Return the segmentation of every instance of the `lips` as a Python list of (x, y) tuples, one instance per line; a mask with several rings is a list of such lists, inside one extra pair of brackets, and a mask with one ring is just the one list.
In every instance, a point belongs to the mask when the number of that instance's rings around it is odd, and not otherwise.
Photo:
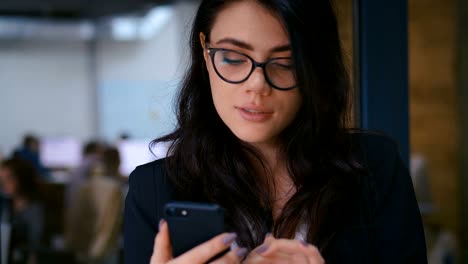
[(270, 110), (263, 107), (257, 106), (252, 106), (254, 105), (250, 106), (236, 107), (241, 117), (245, 120), (251, 122), (262, 122), (266, 121), (272, 117), (274, 112)]

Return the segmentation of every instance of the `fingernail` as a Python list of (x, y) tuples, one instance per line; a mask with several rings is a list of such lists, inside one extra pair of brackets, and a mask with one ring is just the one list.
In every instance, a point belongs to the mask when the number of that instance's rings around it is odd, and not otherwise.
[(226, 235), (223, 239), (223, 241), (225, 245), (229, 245), (233, 243), (237, 237), (237, 234), (235, 233), (230, 233)]
[(260, 247), (255, 251), (257, 254), (260, 254), (266, 251), (267, 251), (268, 247), (268, 245), (264, 245)]
[(236, 255), (240, 258), (238, 259), (243, 259), (247, 254), (248, 250), (245, 248), (240, 248), (236, 253)]
[(305, 241), (301, 240), (300, 242), (304, 247), (308, 247), (309, 244)]
[(165, 221), (162, 217), (162, 219), (160, 219), (159, 224), (159, 228), (160, 230), (162, 226), (165, 222)]
[(270, 232), (266, 234), (265, 237), (265, 238), (269, 238), (273, 237), (272, 232), (271, 234)]

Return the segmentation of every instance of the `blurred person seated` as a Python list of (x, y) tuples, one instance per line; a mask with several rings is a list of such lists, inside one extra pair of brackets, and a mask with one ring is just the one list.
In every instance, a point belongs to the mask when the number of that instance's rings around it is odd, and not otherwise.
[(82, 160), (80, 165), (71, 172), (66, 193), (66, 202), (68, 205), (72, 197), (76, 195), (76, 192), (80, 185), (84, 183), (89, 177), (93, 168), (100, 162), (102, 156), (103, 146), (99, 142), (95, 141), (90, 141), (83, 147), (82, 152)]
[(112, 146), (108, 146), (104, 151), (102, 157), (102, 165), (103, 173), (108, 179), (112, 179), (119, 183), (121, 189), (122, 199), (123, 203), (125, 203), (125, 197), (128, 191), (128, 177), (122, 175), (120, 169), (121, 161), (121, 157), (118, 149)]
[(75, 196), (73, 196), (67, 213), (65, 240), (67, 249), (75, 252), (78, 263), (107, 264), (118, 263), (119, 246), (118, 242), (121, 234), (121, 227), (123, 215), (123, 203), (124, 205), (120, 176), (118, 170), (120, 163), (120, 157), (118, 151), (114, 148), (109, 148), (103, 151), (101, 162), (94, 165), (91, 171), (90, 177), (83, 182), (78, 188)]
[(103, 153), (102, 158), (103, 173), (108, 177), (113, 178), (118, 181), (122, 183), (126, 183), (128, 178), (121, 174), (120, 170), (121, 160), (120, 154), (118, 149), (117, 148), (112, 146), (107, 146), (109, 147), (106, 147)]
[(72, 181), (81, 182), (88, 178), (90, 174), (92, 168), (100, 161), (104, 147), (97, 141), (90, 141), (83, 147), (82, 152), (82, 160), (80, 165), (76, 168), (75, 172), (72, 176)]
[(44, 214), (42, 206), (38, 201), (37, 192), (37, 174), (33, 165), (24, 160), (14, 158), (1, 162), (0, 167), (0, 188), (2, 193), (5, 198), (2, 208), (2, 224), (9, 224), (10, 237), (6, 238), (9, 242), (8, 249), (8, 263), (35, 263), (36, 254), (39, 250), (44, 226)]
[(30, 162), (34, 167), (39, 175), (45, 180), (49, 179), (50, 173), (48, 169), (42, 164), (40, 157), (40, 143), (39, 138), (31, 134), (29, 134), (24, 136), (22, 146), (21, 146), (14, 150), (13, 154), (13, 158), (17, 158), (25, 160)]

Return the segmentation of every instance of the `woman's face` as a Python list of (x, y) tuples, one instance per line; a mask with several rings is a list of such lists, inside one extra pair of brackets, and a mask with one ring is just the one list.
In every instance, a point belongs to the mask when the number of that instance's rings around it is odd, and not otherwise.
[(0, 167), (0, 188), (2, 192), (6, 195), (10, 197), (14, 195), (16, 191), (17, 188), (15, 178), (10, 169), (9, 169), (5, 167)]
[[(230, 4), (218, 14), (210, 34), (210, 43), (205, 44), (205, 36), (200, 33), (201, 44), (205, 47), (204, 56), (209, 74), (212, 96), (217, 112), (225, 124), (240, 140), (253, 144), (267, 144), (274, 143), (277, 137), (294, 119), (301, 105), (301, 97), (298, 88), (285, 91), (273, 89), (266, 80), (262, 68), (257, 67), (246, 81), (236, 84), (229, 83), (221, 79), (216, 73), (206, 46), (213, 48), (222, 48), (236, 51), (247, 55), (258, 62), (265, 62), (270, 59), (282, 57), (291, 58), (291, 53), (288, 35), (278, 18), (273, 15), (270, 11), (253, 1), (243, 1)], [(221, 63), (233, 63), (227, 57)]]

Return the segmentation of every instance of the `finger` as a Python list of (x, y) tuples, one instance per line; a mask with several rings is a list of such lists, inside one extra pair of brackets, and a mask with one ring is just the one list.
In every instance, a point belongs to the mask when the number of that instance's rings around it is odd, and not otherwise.
[(252, 253), (261, 254), (268, 250), (272, 242), (276, 240), (271, 233), (267, 233), (264, 239), (264, 240), (263, 244), (260, 245), (252, 251)]
[(165, 263), (172, 259), (172, 251), (169, 234), (168, 226), (167, 222), (163, 219), (161, 219), (159, 226), (159, 231), (157, 235), (156, 236), (154, 245), (153, 254), (151, 260), (151, 264), (155, 263), (153, 264)]
[(282, 252), (291, 255), (300, 252), (305, 248), (300, 242), (296, 240), (284, 239), (274, 239), (268, 244), (264, 244), (255, 250), (256, 253), (261, 255), (263, 256), (267, 256), (272, 254), (276, 252)]
[(272, 263), (279, 264), (288, 264), (292, 263), (297, 264), (308, 264), (308, 262), (304, 262), (304, 260), (307, 261), (307, 259), (305, 256), (300, 259), (299, 257), (293, 258), (292, 256), (278, 252), (276, 253), (265, 257), (261, 255), (255, 254), (253, 253), (249, 254), (245, 261), (241, 263), (248, 264), (268, 264)]
[(269, 260), (271, 263), (271, 260), (258, 254), (256, 254), (253, 252), (251, 252), (246, 258), (243, 263), (246, 264), (255, 264), (268, 263)]
[(266, 244), (260, 247), (256, 251), (256, 253), (265, 257), (272, 255), (276, 253), (281, 253), (289, 255), (302, 254), (306, 255), (311, 263), (316, 263), (314, 262), (321, 263), (323, 259), (319, 251), (316, 247), (306, 243), (297, 240), (283, 239), (274, 239), (270, 244)]
[(315, 262), (311, 262), (311, 260), (305, 255), (301, 253), (299, 254), (295, 254), (290, 257), (291, 261), (289, 262), (294, 263), (300, 264), (298, 263), (305, 264), (315, 264)]
[(319, 250), (316, 246), (310, 244), (304, 243), (306, 242), (301, 242), (302, 246), (304, 246), (306, 249), (305, 253), (311, 262), (313, 264), (321, 264), (325, 263), (325, 261), (322, 256)]
[(232, 250), (223, 256), (210, 263), (211, 264), (233, 264), (240, 263), (244, 258), (247, 254), (247, 252), (248, 252), (246, 248), (238, 248), (234, 250)]
[(174, 263), (205, 263), (211, 259), (215, 255), (230, 247), (230, 245), (234, 242), (237, 237), (236, 233), (224, 233), (211, 239), (206, 242), (195, 247), (189, 251), (174, 259)]

